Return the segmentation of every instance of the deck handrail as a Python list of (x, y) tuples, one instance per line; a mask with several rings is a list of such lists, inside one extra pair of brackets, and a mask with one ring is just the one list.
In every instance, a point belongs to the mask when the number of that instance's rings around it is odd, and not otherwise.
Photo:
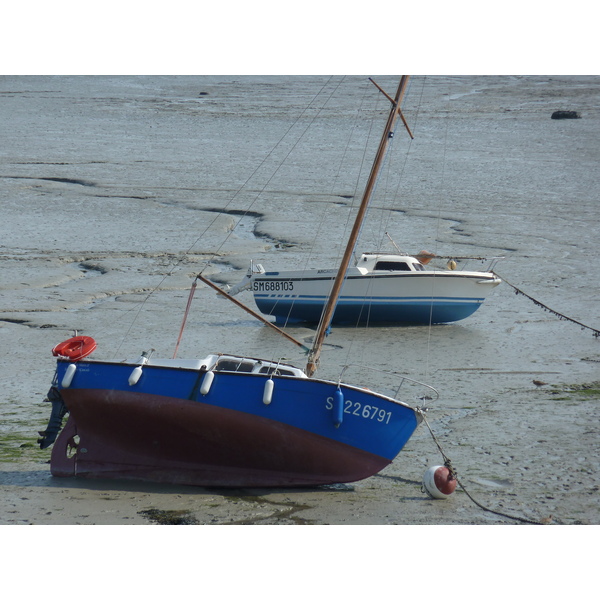
[(422, 396), (417, 399), (422, 401), (421, 409), (425, 408), (426, 401), (436, 402), (439, 398), (439, 392), (433, 387), (422, 382), (398, 373), (364, 365), (354, 364), (350, 364), (344, 365), (338, 379), (338, 385), (341, 384), (343, 375), (349, 367), (355, 367), (360, 369), (364, 369), (389, 375), (401, 379), (400, 384), (395, 392), (394, 399), (398, 399), (397, 397), (404, 381), (408, 381), (426, 388), (435, 394), (434, 398), (427, 396)]

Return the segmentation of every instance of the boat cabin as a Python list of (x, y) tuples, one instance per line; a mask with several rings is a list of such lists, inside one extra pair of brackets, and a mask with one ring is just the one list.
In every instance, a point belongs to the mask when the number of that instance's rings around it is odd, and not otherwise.
[(357, 262), (356, 266), (361, 269), (364, 269), (368, 272), (383, 271), (389, 272), (408, 271), (425, 271), (424, 266), (417, 258), (407, 255), (396, 255), (369, 253), (363, 253)]
[(305, 373), (301, 370), (290, 365), (243, 357), (224, 355), (209, 355), (204, 362), (208, 364), (213, 363), (209, 368), (217, 372), (238, 372), (251, 373), (265, 375), (273, 375), (296, 377), (306, 377)]
[(137, 364), (147, 364), (151, 366), (188, 369), (192, 369), (200, 371), (231, 372), (250, 373), (264, 375), (275, 375), (295, 377), (306, 377), (304, 371), (290, 365), (256, 359), (226, 355), (211, 354), (202, 359), (157, 359), (151, 358), (146, 361), (139, 360), (133, 362)]

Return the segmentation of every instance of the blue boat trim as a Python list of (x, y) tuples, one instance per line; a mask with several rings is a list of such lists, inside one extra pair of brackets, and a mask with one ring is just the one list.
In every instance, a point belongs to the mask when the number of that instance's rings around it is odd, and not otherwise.
[[(424, 303), (447, 302), (470, 303), (482, 303), (485, 298), (461, 297), (404, 297), (400, 298), (392, 296), (365, 297), (341, 296), (339, 302), (343, 302), (362, 305), (368, 303), (382, 303), (386, 304), (413, 303), (423, 304)], [(288, 294), (261, 294), (255, 293), (255, 299), (291, 299), (298, 302), (315, 302), (323, 303), (326, 298), (322, 296), (312, 295), (301, 295), (295, 296)]]
[[(339, 324), (365, 322), (373, 323), (380, 322), (391, 322), (411, 324), (448, 323), (458, 321), (469, 317), (482, 305), (484, 298), (417, 297), (413, 298), (364, 298), (342, 297), (338, 303), (333, 316), (333, 324)], [(280, 294), (255, 294), (255, 302), (261, 312), (275, 317), (278, 324), (294, 322), (319, 322), (325, 299), (318, 296), (302, 296), (296, 297)]]

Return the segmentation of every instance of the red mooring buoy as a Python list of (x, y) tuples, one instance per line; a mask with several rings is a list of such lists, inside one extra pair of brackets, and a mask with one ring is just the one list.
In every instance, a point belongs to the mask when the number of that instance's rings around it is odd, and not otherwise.
[(457, 483), (456, 479), (452, 477), (448, 468), (443, 466), (433, 466), (426, 471), (423, 478), (423, 485), (428, 494), (433, 498), (438, 499), (442, 499), (447, 498), (455, 491)]

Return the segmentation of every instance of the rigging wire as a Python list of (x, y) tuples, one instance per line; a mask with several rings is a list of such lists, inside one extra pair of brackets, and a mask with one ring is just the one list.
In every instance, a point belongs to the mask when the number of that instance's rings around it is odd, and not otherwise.
[[(368, 135), (363, 137), (364, 142), (360, 165), (356, 177), (354, 184), (354, 191), (352, 195), (352, 201), (347, 212), (346, 221), (344, 225), (342, 238), (348, 238), (347, 232), (354, 226), (354, 215), (357, 199), (360, 205), (362, 197), (359, 191), (361, 182), (364, 178), (363, 176), (367, 155), (367, 151), (370, 146), (375, 130), (375, 118), (370, 119)], [(370, 86), (366, 86), (360, 111), (356, 113), (356, 123), (366, 103), (367, 95), (366, 93)], [(340, 261), (345, 249), (342, 243), (338, 247), (338, 251), (335, 260), (337, 265)], [(378, 105), (381, 99), (379, 93), (376, 97), (376, 107), (373, 113), (378, 112)], [(322, 312), (320, 320), (317, 326), (317, 330), (319, 329), (324, 315)], [(334, 280), (332, 279), (331, 285), (333, 286)]]
[[(448, 104), (446, 111), (446, 117), (444, 120), (444, 137), (439, 197), (434, 250), (434, 254), (437, 254), (438, 246), (440, 235), (441, 212), (442, 206), (442, 198), (445, 197), (447, 160), (447, 150), (449, 133), (450, 119), (450, 109), (449, 104), (452, 94), (446, 94), (446, 101)], [(427, 338), (426, 355), (426, 367), (425, 372), (428, 376), (431, 362), (431, 353), (433, 326), (432, 322), (433, 306), (433, 287), (435, 283), (436, 271), (434, 271), (431, 286), (430, 314)]]
[[(331, 181), (331, 186), (329, 187), (328, 196), (334, 198), (342, 196), (335, 191), (339, 184), (341, 171), (346, 161), (347, 156), (357, 124), (360, 123), (360, 119), (369, 87), (365, 85), (363, 91), (359, 107), (355, 109), (353, 123), (349, 130), (349, 133), (335, 174)], [(314, 258), (314, 252), (317, 246), (317, 240), (322, 236), (322, 232), (327, 223), (330, 216), (331, 210), (337, 203), (336, 201), (325, 203), (325, 208), (321, 214), (313, 237), (312, 242), (309, 246), (309, 252), (305, 253), (305, 258), (301, 269), (306, 270), (312, 262)], [(346, 77), (343, 77), (334, 89), (321, 109), (324, 109), (337, 91), (342, 85), (346, 81)], [(354, 189), (354, 196), (356, 193), (356, 183)], [(287, 318), (284, 325), (289, 323)], [(320, 115), (315, 115), (315, 118)]]
[[(118, 354), (122, 345), (129, 335), (136, 321), (147, 302), (160, 288), (166, 279), (168, 279), (179, 266), (221, 215), (234, 201), (241, 193), (256, 174), (261, 169), (307, 112), (329, 84), (333, 77), (329, 77), (294, 121), (287, 129), (276, 144), (260, 162), (257, 166), (237, 190), (219, 213), (210, 221), (196, 239), (180, 257), (155, 287), (150, 290), (138, 307), (132, 308), (136, 313), (128, 328), (122, 337), (121, 342), (115, 349), (114, 356)], [(243, 214), (242, 218), (248, 214), (254, 204), (263, 193), (283, 163), (283, 161), (278, 166)], [(201, 272), (206, 269), (235, 230), (235, 226), (208, 260)], [(306, 132), (308, 125), (288, 152), (286, 158), (291, 153)], [(312, 123), (316, 117), (312, 117)]]
[[(354, 327), (354, 335), (349, 342), (346, 361), (350, 363), (350, 356), (354, 346), (357, 336), (358, 329), (367, 329), (369, 325), (371, 307), (365, 309), (368, 311), (365, 325), (363, 327), (360, 322), (365, 306), (363, 302), (357, 322)], [(395, 146), (393, 137), (388, 146), (384, 160), (389, 170), (391, 155)], [(367, 209), (363, 223), (361, 227), (359, 239), (363, 232), (365, 223), (367, 222), (368, 216), (372, 211), (372, 201)], [(376, 197), (380, 187), (379, 180), (377, 180), (373, 188), (372, 196), (372, 200)], [(361, 355), (361, 361), (363, 360), (368, 344), (360, 343)], [(361, 166), (361, 170), (366, 161), (366, 151), (369, 144), (365, 144)], [(376, 119), (372, 119), (370, 127), (369, 139), (372, 135)], [(369, 279), (369, 288), (367, 294), (372, 289), (373, 281)], [(379, 95), (377, 103), (379, 105), (381, 98)], [(345, 226), (348, 227), (349, 223)]]
[[(390, 187), (392, 165), (395, 164), (395, 155), (400, 154), (400, 149), (405, 147), (395, 144), (395, 136), (390, 142), (386, 155), (384, 159), (385, 163), (386, 175), (377, 182), (373, 190), (373, 199), (381, 192), (385, 196), (386, 192)], [(408, 160), (412, 146), (412, 136), (409, 136), (408, 146), (402, 151), (404, 156), (397, 178), (396, 187), (391, 196), (398, 200), (400, 183), (403, 179)], [(382, 248), (382, 231), (387, 230), (391, 217), (391, 211), (382, 207), (379, 220), (379, 234), (376, 239), (375, 246), (378, 251)], [(368, 329), (370, 322), (371, 307), (365, 308), (363, 304), (360, 315), (355, 326), (355, 331), (359, 329)], [(354, 337), (350, 342), (347, 355), (348, 360), (354, 344)], [(365, 295), (368, 296), (372, 291), (373, 281), (369, 281), (369, 287)], [(363, 315), (362, 310), (368, 311), (363, 325), (361, 319)], [(366, 345), (361, 343), (362, 353), (363, 357), (366, 350)], [(374, 208), (372, 202), (367, 213), (371, 213)], [(366, 159), (366, 147), (363, 156), (363, 165)], [(371, 132), (373, 129), (375, 119), (371, 120)], [(408, 85), (410, 90), (412, 86), (412, 77)], [(417, 107), (417, 116), (420, 105), (419, 100)], [(387, 213), (387, 219), (384, 217)]]
[[(348, 238), (347, 232), (354, 226), (354, 219), (353, 215), (355, 212), (357, 199), (360, 205), (362, 198), (360, 184), (364, 180), (365, 166), (366, 164), (368, 169), (370, 166), (367, 162), (367, 154), (373, 143), (372, 140), (374, 136), (378, 138), (379, 134), (376, 130), (376, 124), (380, 121), (376, 117), (381, 111), (381, 93), (376, 95), (375, 100), (375, 105), (372, 111), (372, 117), (369, 121), (368, 134), (363, 139), (361, 160), (354, 184), (354, 192), (352, 195), (352, 202), (347, 213), (346, 220), (343, 230), (343, 237)], [(358, 328), (358, 322), (356, 323), (354, 336), (350, 338), (346, 355), (346, 363), (350, 362), (350, 358), (356, 339), (356, 331)], [(367, 220), (370, 212), (370, 206), (368, 206), (359, 234), (359, 239), (363, 232), (364, 224)], [(339, 245), (336, 260), (336, 265), (340, 260), (344, 250), (343, 245)], [(376, 181), (371, 195), (375, 196), (378, 185)], [(363, 356), (365, 351), (365, 344), (360, 344)], [(320, 328), (323, 315), (321, 315), (321, 319), (318, 325)], [(370, 85), (365, 88), (365, 91), (371, 89)], [(340, 296), (343, 291), (343, 285), (341, 286)], [(362, 316), (363, 305), (360, 316)]]
[[(329, 196), (338, 196), (335, 191), (339, 184), (341, 170), (345, 163), (355, 130), (360, 123), (362, 114), (367, 100), (367, 94), (370, 88), (368, 85), (364, 85), (360, 104), (354, 113), (354, 117), (350, 131), (346, 141), (342, 155), (339, 161), (336, 173), (332, 180), (329, 192)], [(311, 249), (305, 262), (305, 268), (310, 262), (313, 256), (313, 250), (316, 245), (316, 241), (318, 240), (331, 208), (329, 203), (322, 215), (317, 229), (313, 238), (313, 242)], [(353, 209), (362, 170), (362, 162), (359, 171), (358, 169), (356, 180), (353, 187), (352, 201), (349, 208)], [(348, 220), (344, 232), (346, 233), (348, 226)], [(341, 251), (338, 251), (337, 259), (339, 259)]]
[[(392, 208), (395, 201), (400, 200), (401, 196), (399, 192), (400, 185), (403, 180), (412, 146), (413, 136), (409, 135), (408, 147), (403, 152), (403, 160), (398, 160), (400, 166), (396, 180), (395, 189), (390, 193), (391, 186), (389, 182), (392, 180), (392, 165), (397, 164), (393, 153), (400, 154), (400, 147), (392, 141), (389, 147), (389, 153), (386, 157), (386, 173), (383, 184), (381, 188), (385, 191), (382, 200), (386, 201), (385, 192), (392, 198)], [(387, 233), (389, 229), (393, 210), (389, 209), (382, 205), (380, 209), (379, 229), (375, 237), (375, 251), (382, 252), (384, 246), (383, 241), (384, 237), (390, 237)], [(406, 95), (410, 98), (410, 91), (413, 85), (413, 78), (410, 78)], [(365, 327), (369, 327), (371, 308), (369, 307), (369, 313), (365, 323)], [(369, 283), (369, 288), (368, 293), (372, 292), (373, 279)], [(417, 105), (417, 116), (420, 103), (420, 100)], [(403, 113), (407, 111), (404, 107)], [(416, 120), (413, 129), (416, 127)]]
[[(395, 188), (392, 192), (387, 192), (391, 199), (391, 209), (381, 205), (380, 211), (379, 230), (375, 238), (375, 250), (381, 252), (384, 247), (383, 239), (389, 236), (387, 232), (389, 230), (395, 203), (397, 201), (401, 202), (400, 186), (404, 179), (409, 157), (412, 149), (413, 136), (409, 134), (408, 146), (403, 151), (403, 160), (398, 160), (399, 167)], [(392, 141), (389, 147), (389, 154), (386, 158), (387, 164), (385, 179), (383, 185), (381, 186), (384, 191), (391, 190), (390, 182), (392, 178), (392, 165), (397, 163), (393, 153), (400, 154), (400, 147)], [(415, 118), (410, 120), (414, 123), (412, 131), (416, 131), (418, 116), (422, 98), (423, 88), (422, 83), (421, 91), (417, 105)], [(413, 86), (414, 78), (411, 78), (408, 85), (407, 96), (411, 97), (410, 92)], [(369, 327), (371, 307), (365, 323), (365, 327)], [(370, 290), (374, 281), (369, 282)], [(406, 108), (403, 106), (403, 113), (406, 113)], [(385, 195), (382, 200), (386, 200)]]
[[(333, 88), (305, 126), (303, 130), (283, 159), (279, 162), (271, 175), (263, 186), (247, 209), (244, 215), (248, 213), (257, 200), (261, 197), (275, 176), (286, 162), (292, 153), (310, 129), (340, 85), (341, 81), (332, 87)], [(261, 164), (247, 180), (239, 191), (239, 193), (252, 178), (258, 170), (267, 160), (293, 129), (328, 87), (334, 77), (330, 77), (296, 119), (276, 145), (265, 158)], [(214, 258), (236, 229), (234, 227), (231, 232), (225, 238), (213, 256)], [(280, 356), (275, 357), (275, 346), (272, 346), (273, 353), (271, 357), (274, 360), (281, 359)], [(210, 265), (212, 259), (208, 261), (203, 270)]]
[[(391, 194), (392, 198), (391, 208), (386, 209), (382, 207), (382, 215), (386, 214), (387, 218), (379, 233), (379, 239), (383, 240), (387, 236), (387, 232), (391, 229), (392, 216), (396, 211), (404, 212), (402, 205), (406, 203), (405, 196), (400, 193), (400, 186), (405, 180), (405, 175), (412, 149), (413, 138), (409, 138), (409, 144), (400, 167), (396, 186), (394, 192)], [(419, 125), (419, 119), (423, 96), (426, 78), (424, 77), (421, 81), (420, 91), (416, 101), (414, 112), (410, 119), (412, 130), (416, 131)], [(409, 93), (415, 84), (413, 77), (409, 82)], [(407, 94), (407, 102), (409, 102), (412, 95)], [(395, 206), (397, 201), (400, 205), (400, 207)], [(406, 109), (402, 112), (408, 112)], [(380, 248), (383, 249), (383, 244)]]
[[(298, 116), (286, 131), (277, 143), (269, 152), (260, 163), (225, 206), (224, 211), (232, 203), (274, 153), (313, 105), (322, 94), (334, 77), (330, 77), (314, 96), (307, 106), (302, 110)], [(263, 194), (275, 176), (305, 135), (314, 121), (321, 112), (331, 96), (337, 88), (337, 85), (325, 101), (324, 105), (318, 108), (317, 112), (313, 116), (287, 153), (282, 161), (280, 161), (266, 182), (256, 195), (244, 213), (244, 216), (248, 214), (255, 203)], [(203, 270), (207, 268), (211, 262), (228, 240), (235, 230), (235, 226), (224, 239), (218, 248), (214, 253), (212, 259), (209, 259)], [(189, 252), (198, 242), (206, 232), (215, 220), (213, 220), (197, 239), (188, 251)]]

